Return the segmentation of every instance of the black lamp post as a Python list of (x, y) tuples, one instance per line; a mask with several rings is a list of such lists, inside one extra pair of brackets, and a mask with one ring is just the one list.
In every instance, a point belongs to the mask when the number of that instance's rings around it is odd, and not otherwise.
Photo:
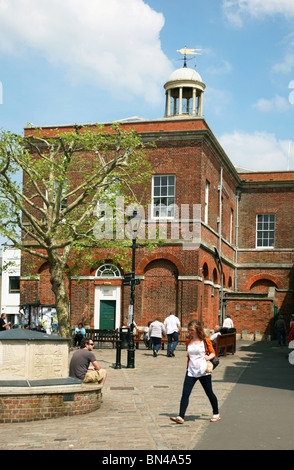
[(220, 320), (220, 322), (222, 325), (224, 320), (223, 315), (223, 304), (224, 306), (223, 297), (223, 267), (220, 255), (216, 247), (214, 247), (214, 251), (220, 267), (221, 278), (221, 282), (220, 299), (220, 316), (219, 314)]
[(135, 293), (135, 286), (141, 282), (137, 279), (135, 279), (135, 252), (138, 247), (136, 243), (136, 239), (141, 221), (141, 217), (135, 209), (131, 218), (128, 223), (131, 231), (132, 237), (132, 270), (131, 275), (125, 277), (125, 279), (129, 279), (122, 284), (126, 285), (130, 285), (131, 289), (130, 299), (129, 314), (129, 322), (130, 324), (129, 341), (127, 359), (127, 368), (135, 368), (135, 355), (134, 336), (133, 332), (134, 328), (134, 315)]

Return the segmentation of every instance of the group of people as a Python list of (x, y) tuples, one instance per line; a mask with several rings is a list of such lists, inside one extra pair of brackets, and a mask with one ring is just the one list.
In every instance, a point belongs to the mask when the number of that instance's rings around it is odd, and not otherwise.
[(179, 337), (181, 330), (181, 325), (179, 319), (171, 312), (169, 316), (165, 318), (164, 322), (161, 322), (158, 317), (154, 322), (149, 322), (148, 326), (145, 330), (145, 344), (148, 349), (152, 348), (154, 357), (157, 357), (159, 350), (161, 346), (162, 338), (163, 337), (167, 336), (168, 340), (167, 353), (167, 357), (175, 357), (175, 350), (179, 341)]
[[(212, 389), (211, 372), (208, 371), (207, 362), (215, 357), (215, 352), (212, 345), (211, 339), (207, 337), (205, 332), (200, 322), (193, 320), (188, 325), (188, 330), (190, 339), (187, 345), (187, 349), (188, 359), (187, 366), (180, 403), (179, 415), (170, 419), (176, 423), (183, 424), (191, 393), (196, 382), (199, 380), (209, 400), (212, 407), (212, 414), (211, 422), (217, 422), (220, 418), (217, 398)], [(80, 347), (71, 357), (69, 375), (72, 377), (80, 379), (84, 383), (97, 382), (104, 386), (107, 375), (106, 370), (101, 368), (93, 352), (94, 344), (92, 339), (81, 338)], [(168, 335), (168, 344), (167, 355), (170, 357), (174, 356), (174, 352), (178, 343), (181, 326), (179, 319), (172, 313), (162, 322), (158, 319), (150, 323), (148, 330), (149, 336), (152, 341), (154, 356), (157, 356), (158, 351), (161, 344), (162, 336)], [(82, 325), (79, 325), (76, 334), (81, 334)]]
[[(208, 338), (200, 322), (193, 320), (188, 325), (188, 331), (190, 338), (187, 344), (187, 367), (181, 396), (178, 416), (174, 416), (169, 419), (178, 424), (183, 424), (191, 393), (198, 379), (212, 407), (212, 413), (211, 422), (216, 422), (220, 420), (218, 401), (212, 387), (211, 373), (207, 366), (207, 362), (213, 359), (215, 355), (213, 344), (220, 332), (220, 326), (217, 325)], [(80, 348), (72, 354), (69, 373), (70, 377), (79, 378), (83, 383), (96, 382), (104, 386), (107, 375), (107, 371), (101, 368), (93, 352), (94, 345), (93, 340), (85, 338), (85, 331), (83, 326), (80, 322), (74, 333), (75, 344), (79, 344)], [(156, 358), (161, 345), (162, 337), (167, 335), (168, 339), (167, 356), (173, 358), (179, 339), (179, 335), (181, 331), (181, 325), (179, 320), (172, 312), (162, 323), (158, 318), (149, 324), (146, 332), (148, 339), (152, 344), (153, 354)], [(233, 328), (233, 323), (228, 315), (223, 324), (223, 328)], [(294, 316), (290, 322), (290, 334), (288, 339), (289, 341), (292, 334), (294, 341)], [(284, 328), (284, 323), (277, 322), (276, 327), (279, 329)], [(6, 329), (8, 326), (2, 318), (1, 328)]]

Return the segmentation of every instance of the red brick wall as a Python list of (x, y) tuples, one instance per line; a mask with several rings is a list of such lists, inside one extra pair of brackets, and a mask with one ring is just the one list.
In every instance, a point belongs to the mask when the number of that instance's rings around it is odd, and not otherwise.
[[(239, 243), (239, 248), (256, 248), (256, 214), (267, 214), (271, 213), (276, 215), (276, 231), (275, 248), (293, 248), (294, 219), (293, 215), (294, 211), (294, 185), (290, 186), (282, 186), (269, 188), (265, 187), (261, 188), (257, 188), (243, 189), (240, 201), (240, 214)], [(292, 253), (291, 258), (294, 263), (294, 256)], [(262, 259), (261, 254), (259, 254), (259, 259)], [(268, 256), (265, 252), (262, 256)]]
[(100, 408), (101, 404), (101, 390), (81, 392), (81, 391), (58, 393), (27, 394), (23, 393), (9, 394), (0, 396), (0, 423), (14, 423), (41, 420), (52, 418), (57, 418), (63, 416), (71, 416), (89, 413)]
[(231, 318), (238, 333), (241, 333), (245, 330), (249, 334), (253, 334), (257, 331), (265, 335), (271, 335), (273, 332), (274, 304), (272, 300), (254, 300), (241, 298), (236, 300), (227, 300), (226, 312)]

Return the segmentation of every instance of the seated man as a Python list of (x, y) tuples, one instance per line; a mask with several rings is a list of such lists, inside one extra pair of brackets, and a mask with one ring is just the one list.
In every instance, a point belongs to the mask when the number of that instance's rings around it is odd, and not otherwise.
[(217, 337), (217, 336), (221, 334), (220, 331), (220, 326), (218, 325), (216, 325), (213, 330), (213, 332), (210, 337), (211, 341), (214, 342), (216, 341)]
[[(107, 374), (106, 370), (102, 369), (99, 365), (93, 352), (92, 352), (94, 345), (93, 341), (90, 339), (83, 339), (81, 343), (81, 349), (76, 350), (71, 358), (70, 365), (69, 376), (72, 377), (81, 379), (85, 383), (93, 382), (97, 382), (102, 385), (105, 383), (106, 378)], [(88, 369), (91, 362), (93, 366), (93, 369)]]

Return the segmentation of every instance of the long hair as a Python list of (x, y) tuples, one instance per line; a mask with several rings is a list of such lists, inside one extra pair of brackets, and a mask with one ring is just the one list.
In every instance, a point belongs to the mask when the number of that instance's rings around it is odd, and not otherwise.
[(194, 327), (200, 340), (202, 340), (203, 341), (206, 337), (205, 331), (204, 330), (200, 323), (196, 320), (189, 321), (188, 328), (193, 327)]

